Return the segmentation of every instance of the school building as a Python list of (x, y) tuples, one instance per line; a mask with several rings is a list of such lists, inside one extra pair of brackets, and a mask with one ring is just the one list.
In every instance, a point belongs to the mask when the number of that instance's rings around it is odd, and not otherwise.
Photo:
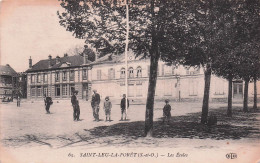
[[(27, 71), (27, 98), (35, 100), (42, 99), (44, 94), (50, 96), (54, 99), (69, 99), (74, 89), (79, 91), (78, 98), (89, 100), (92, 94), (92, 90), (95, 88), (103, 100), (106, 96), (109, 96), (111, 100), (119, 100), (126, 91), (125, 78), (126, 72), (127, 70), (128, 80), (127, 84), (128, 88), (128, 99), (136, 101), (145, 101), (147, 96), (149, 76), (149, 67), (150, 63), (149, 59), (143, 59), (140, 57), (135, 58), (134, 54), (130, 51), (128, 55), (128, 68), (125, 67), (125, 55), (107, 55), (92, 62), (88, 60), (87, 54), (80, 55), (59, 57), (53, 58), (50, 56), (47, 60), (42, 60), (33, 65), (32, 64), (32, 58), (29, 59), (29, 68)], [(203, 98), (204, 88), (204, 74), (202, 68), (188, 68), (181, 65), (167, 65), (163, 62), (159, 61), (157, 82), (155, 98), (157, 100), (169, 99), (179, 101), (189, 101), (200, 100)], [(212, 100), (220, 100), (227, 99), (228, 93), (228, 81), (224, 79), (212, 75), (211, 79), (210, 98)], [(233, 83), (233, 96), (234, 100), (242, 100), (244, 85), (243, 81), (235, 80)], [(253, 97), (253, 83), (249, 83), (249, 97)], [(258, 90), (260, 90), (260, 82), (258, 82)]]

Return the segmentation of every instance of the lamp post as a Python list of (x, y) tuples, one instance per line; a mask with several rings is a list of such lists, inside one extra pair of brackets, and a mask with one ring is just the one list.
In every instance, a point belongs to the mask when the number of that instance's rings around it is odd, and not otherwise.
[(127, 119), (128, 102), (128, 61), (127, 63), (128, 59), (128, 45), (129, 29), (129, 13), (128, 4), (128, 0), (126, 0), (126, 40), (125, 45), (126, 43), (125, 48), (125, 68), (126, 66), (125, 73), (125, 90), (126, 94), (125, 107), (126, 111), (125, 109), (126, 112), (125, 119)]

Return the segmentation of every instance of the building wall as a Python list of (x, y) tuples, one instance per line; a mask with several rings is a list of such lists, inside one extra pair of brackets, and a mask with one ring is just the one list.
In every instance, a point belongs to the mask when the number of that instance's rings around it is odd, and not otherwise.
[[(183, 100), (202, 100), (204, 93), (204, 74), (202, 68), (198, 69), (194, 68), (186, 68), (183, 66), (169, 66), (165, 65), (161, 60), (159, 63), (156, 91), (155, 94), (155, 99), (160, 100), (164, 99)], [(92, 73), (91, 77), (92, 79), (92, 88), (97, 90), (101, 95), (102, 98), (105, 98), (105, 96), (109, 96), (113, 99), (118, 99), (122, 97), (122, 94), (126, 92), (125, 90), (124, 79), (120, 79), (120, 71), (123, 66), (124, 68), (124, 63), (119, 63), (109, 65), (111, 64), (94, 65), (91, 71)], [(145, 61), (134, 61), (128, 63), (128, 68), (132, 67), (134, 70), (134, 78), (128, 78), (128, 95), (129, 99), (136, 100), (140, 99), (145, 100), (147, 96), (148, 85), (149, 67), (149, 63), (146, 59)], [(226, 99), (228, 96), (228, 80), (212, 75), (211, 80), (210, 95), (210, 99)], [(109, 80), (109, 75), (108, 71), (112, 68), (115, 69), (115, 78)], [(253, 97), (253, 83), (249, 83), (249, 97)], [(137, 67), (142, 67), (142, 77), (138, 78), (136, 76), (137, 71)], [(260, 90), (260, 82), (258, 82), (258, 90)], [(243, 92), (244, 90), (244, 83), (243, 85)]]
[[(65, 68), (57, 70), (42, 71), (30, 73), (27, 74), (27, 90), (28, 98), (36, 100), (37, 99), (42, 99), (44, 95), (45, 94), (54, 98), (55, 99), (66, 99), (70, 98), (72, 90), (72, 88), (79, 91), (78, 96), (78, 97), (82, 97), (83, 93), (82, 90), (82, 86), (83, 84), (87, 84), (89, 83), (88, 76), (88, 70), (84, 67), (79, 67), (81, 68)], [(83, 77), (83, 71), (86, 69), (86, 76)], [(38, 82), (37, 80), (37, 76), (39, 76)], [(73, 73), (74, 71), (74, 75), (70, 75)], [(45, 78), (44, 74), (46, 74)]]
[(3, 99), (5, 97), (10, 97), (8, 98), (12, 97), (13, 87), (13, 80), (12, 76), (2, 75), (0, 75), (0, 99)]
[[(195, 69), (191, 68), (188, 70), (182, 66), (169, 66), (165, 65), (161, 60), (158, 66), (158, 73), (156, 90), (155, 95), (155, 99), (173, 99), (177, 100), (180, 98), (201, 98), (204, 93), (199, 90), (203, 90), (204, 82), (204, 77), (201, 69)], [(125, 79), (121, 77), (121, 69), (125, 67), (124, 63), (119, 63), (115, 64), (110, 64), (94, 65), (91, 71), (91, 76), (92, 88), (97, 90), (101, 95), (103, 99), (106, 96), (110, 96), (111, 98), (118, 99), (126, 92), (125, 87)], [(133, 61), (128, 63), (128, 69), (133, 68), (133, 77), (128, 79), (128, 97), (131, 99), (146, 99), (147, 96), (149, 76), (149, 60), (143, 60), (141, 61)], [(115, 74), (112, 79), (109, 75), (109, 69), (113, 69)], [(141, 76), (137, 75), (138, 71), (141, 67)], [(130, 73), (128, 71), (128, 76)]]
[[(79, 91), (78, 96), (79, 98), (90, 99), (93, 89), (96, 89), (103, 100), (107, 95), (113, 100), (118, 100), (126, 93), (125, 86), (125, 81), (124, 74), (122, 74), (122, 69), (126, 67), (122, 61), (117, 63), (107, 63), (92, 65), (91, 68), (82, 67), (72, 68), (65, 67), (58, 70), (42, 71), (27, 74), (27, 94), (29, 99), (42, 99), (44, 93), (43, 88), (47, 88), (47, 94), (55, 99), (70, 99), (72, 86)], [(168, 66), (161, 61), (159, 61), (157, 83), (155, 95), (156, 100), (168, 99), (177, 100), (200, 100), (203, 98), (204, 90), (204, 78), (203, 69), (191, 68), (186, 68), (183, 66)], [(128, 71), (128, 97), (132, 100), (146, 100), (148, 88), (149, 74), (149, 60), (134, 60), (128, 62), (128, 69), (132, 68), (133, 73), (131, 77)], [(212, 75), (211, 80), (210, 99), (225, 99), (228, 95), (228, 84), (227, 80)], [(253, 97), (253, 83), (249, 83), (249, 97)], [(75, 71), (74, 80), (70, 80), (70, 72)], [(57, 87), (60, 86), (60, 96), (57, 96)], [(47, 80), (43, 81), (43, 74), (47, 73)], [(83, 77), (83, 72), (86, 68), (86, 77)], [(66, 77), (63, 81), (63, 72), (66, 72)], [(56, 73), (59, 73), (59, 80), (56, 80)], [(37, 75), (41, 76), (39, 82), (37, 82)], [(260, 92), (260, 82), (258, 82), (258, 92)], [(32, 84), (32, 75), (34, 75), (35, 80)], [(137, 73), (141, 71), (141, 75)]]

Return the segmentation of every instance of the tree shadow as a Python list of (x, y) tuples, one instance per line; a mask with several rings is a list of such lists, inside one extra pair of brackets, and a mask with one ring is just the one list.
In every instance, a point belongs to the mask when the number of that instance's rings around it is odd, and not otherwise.
[[(205, 139), (207, 138), (219, 140), (222, 139), (232, 139), (251, 138), (255, 138), (259, 137), (259, 127), (257, 127), (260, 121), (256, 119), (257, 113), (244, 113), (237, 109), (233, 109), (233, 117), (231, 118), (226, 116), (226, 108), (221, 108), (208, 113), (216, 115), (218, 120), (218, 125), (210, 126), (200, 123), (200, 117), (201, 113), (194, 113), (188, 114), (184, 116), (171, 117), (169, 124), (170, 125), (162, 124), (162, 119), (158, 119), (158, 120), (154, 122), (153, 137), (158, 138), (180, 138), (201, 139)], [(101, 126), (88, 130), (92, 136), (97, 138), (115, 136), (121, 136), (136, 139), (140, 137), (144, 137), (144, 121), (138, 121), (134, 122), (128, 122), (120, 123), (109, 126)]]

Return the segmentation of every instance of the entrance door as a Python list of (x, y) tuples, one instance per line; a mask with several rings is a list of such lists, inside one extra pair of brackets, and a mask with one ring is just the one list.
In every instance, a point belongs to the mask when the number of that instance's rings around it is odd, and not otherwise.
[(87, 102), (88, 99), (88, 84), (87, 83), (83, 83), (82, 88), (82, 99), (86, 99)]
[(233, 98), (240, 99), (244, 98), (243, 97), (243, 83), (241, 82), (235, 82), (237, 83), (233, 83)]

